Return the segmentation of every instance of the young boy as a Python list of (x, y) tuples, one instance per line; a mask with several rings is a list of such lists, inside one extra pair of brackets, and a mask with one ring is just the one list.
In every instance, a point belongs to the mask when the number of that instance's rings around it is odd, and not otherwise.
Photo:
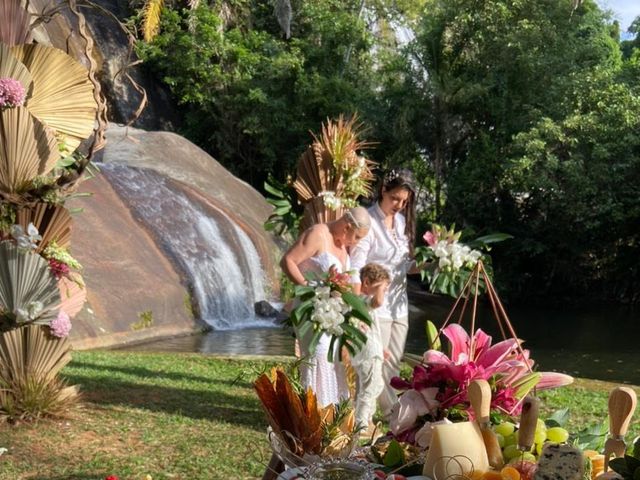
[(361, 327), (367, 335), (367, 341), (360, 352), (356, 354), (352, 360), (352, 364), (357, 374), (358, 379), (355, 406), (355, 420), (358, 427), (365, 429), (361, 434), (365, 437), (371, 437), (376, 429), (371, 420), (376, 409), (376, 400), (385, 388), (382, 373), (382, 366), (384, 359), (388, 357), (388, 352), (384, 352), (378, 323), (374, 311), (381, 305), (390, 282), (390, 276), (387, 270), (379, 264), (369, 263), (360, 270), (361, 284), (361, 291), (366, 297), (372, 322), (371, 328), (361, 323)]

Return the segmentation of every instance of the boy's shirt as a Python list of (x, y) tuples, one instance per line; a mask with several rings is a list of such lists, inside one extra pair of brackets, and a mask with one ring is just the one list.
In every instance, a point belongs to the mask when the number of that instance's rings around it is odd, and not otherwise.
[(384, 359), (384, 352), (379, 324), (379, 323), (376, 317), (376, 310), (379, 310), (371, 307), (371, 296), (367, 296), (365, 301), (369, 307), (369, 314), (372, 320), (371, 327), (361, 322), (360, 325), (361, 330), (366, 334), (367, 340), (360, 351), (353, 357), (352, 362), (353, 366), (361, 364), (364, 361), (370, 360), (374, 358)]

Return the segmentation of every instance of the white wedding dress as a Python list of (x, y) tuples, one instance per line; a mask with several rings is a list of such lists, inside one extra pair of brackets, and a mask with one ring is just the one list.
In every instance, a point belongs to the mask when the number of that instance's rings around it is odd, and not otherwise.
[[(336, 344), (334, 349), (333, 362), (328, 362), (327, 357), (331, 338), (330, 334), (322, 334), (313, 355), (309, 353), (309, 344), (313, 331), (301, 339), (297, 332), (303, 359), (300, 369), (301, 383), (305, 389), (309, 387), (315, 392), (319, 406), (325, 406), (336, 403), (349, 397), (345, 368), (338, 359), (338, 349)], [(339, 272), (343, 273), (350, 269), (350, 261), (348, 255), (344, 269), (341, 260), (329, 252), (325, 251), (302, 262), (298, 266), (303, 275), (309, 272), (320, 274), (328, 272), (331, 266), (335, 265)]]

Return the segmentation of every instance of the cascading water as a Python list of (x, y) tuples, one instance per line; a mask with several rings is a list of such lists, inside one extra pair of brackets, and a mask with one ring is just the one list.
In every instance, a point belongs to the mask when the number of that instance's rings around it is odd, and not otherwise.
[(175, 183), (154, 171), (113, 164), (100, 164), (100, 169), (137, 218), (152, 232), (165, 252), (171, 256), (191, 281), (202, 319), (217, 330), (228, 330), (262, 326), (273, 326), (273, 321), (255, 317), (254, 302), (265, 299), (264, 276), (259, 255), (252, 241), (224, 212), (189, 195)]

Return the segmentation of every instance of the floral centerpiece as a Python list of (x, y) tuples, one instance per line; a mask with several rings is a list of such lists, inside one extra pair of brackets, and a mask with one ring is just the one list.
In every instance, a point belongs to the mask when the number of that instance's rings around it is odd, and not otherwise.
[[(422, 236), (427, 246), (416, 247), (416, 260), (419, 265), (430, 263), (430, 267), (421, 270), (422, 280), (428, 284), (430, 291), (455, 297), (459, 296), (467, 283), (474, 268), (479, 260), (483, 262), (491, 275), (490, 258), (487, 253), (490, 249), (490, 245), (511, 238), (509, 234), (496, 233), (476, 238), (466, 244), (461, 242), (462, 231), (455, 232), (455, 226), (448, 228), (434, 223), (431, 229)], [(483, 290), (482, 281), (479, 285)]]
[(553, 372), (533, 372), (534, 361), (529, 357), (529, 351), (521, 348), (520, 340), (512, 338), (492, 344), (492, 338), (479, 328), (471, 338), (462, 326), (452, 323), (441, 332), (449, 341), (451, 349), (450, 356), (436, 349), (425, 352), (420, 363), (415, 366), (410, 379), (395, 377), (391, 380), (392, 387), (403, 391), (398, 404), (393, 411), (390, 426), (395, 438), (426, 448), (429, 444), (432, 424), (440, 422), (461, 421), (473, 418), (473, 411), (469, 407), (467, 392), (470, 382), (477, 379), (487, 380), (492, 388), (491, 408), (508, 415), (519, 415), (522, 400), (534, 387), (539, 390), (557, 387), (569, 384), (574, 380), (570, 376)]
[(332, 336), (328, 353), (328, 360), (333, 361), (335, 348), (338, 347), (338, 357), (341, 358), (342, 347), (346, 348), (350, 354), (354, 354), (361, 349), (366, 341), (366, 336), (359, 328), (360, 322), (370, 326), (371, 320), (364, 300), (353, 292), (349, 282), (351, 274), (347, 273), (339, 273), (333, 265), (327, 274), (321, 275), (312, 275), (308, 278), (309, 284), (305, 286), (296, 286), (295, 291), (295, 297), (299, 303), (290, 316), (290, 322), (297, 331), (300, 339), (310, 335), (309, 351), (313, 353), (322, 335), (327, 334)]

